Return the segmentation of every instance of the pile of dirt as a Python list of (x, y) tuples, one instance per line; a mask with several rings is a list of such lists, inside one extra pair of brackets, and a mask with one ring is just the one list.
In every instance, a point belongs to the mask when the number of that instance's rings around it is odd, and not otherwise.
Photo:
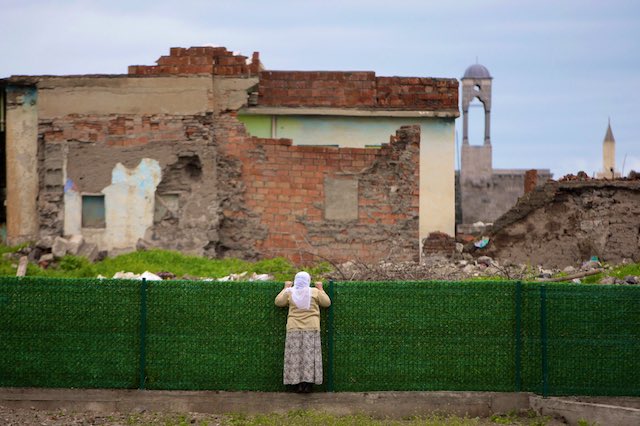
[(449, 257), (436, 255), (427, 257), (421, 262), (405, 262), (399, 263), (381, 262), (376, 264), (366, 263), (359, 261), (350, 261), (337, 266), (325, 278), (339, 281), (420, 281), (429, 280), (454, 281), (480, 279), (501, 279), (531, 281), (552, 281), (554, 277), (558, 276), (565, 281), (580, 282), (581, 278), (603, 272), (600, 284), (627, 284), (632, 285), (640, 283), (640, 277), (630, 276), (621, 279), (607, 275), (616, 266), (603, 264), (597, 260), (589, 260), (576, 267), (571, 266), (561, 269), (506, 262), (502, 263), (488, 256), (482, 256), (475, 258), (467, 253)]

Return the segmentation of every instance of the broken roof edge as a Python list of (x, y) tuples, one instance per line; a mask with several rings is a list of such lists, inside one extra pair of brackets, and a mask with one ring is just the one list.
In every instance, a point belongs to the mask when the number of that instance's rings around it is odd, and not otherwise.
[(389, 75), (378, 75), (376, 71), (368, 70), (321, 70), (317, 69), (313, 70), (306, 70), (288, 69), (284, 70), (280, 69), (265, 69), (259, 72), (262, 74), (272, 75), (277, 74), (281, 75), (292, 74), (303, 74), (311, 76), (312, 74), (316, 74), (316, 77), (332, 74), (341, 75), (348, 75), (357, 76), (368, 75), (376, 78), (387, 79), (421, 79), (441, 81), (459, 82), (458, 78), (450, 77), (424, 76), (411, 76)]
[[(179, 74), (166, 74), (144, 75), (138, 75), (122, 73), (118, 74), (78, 74), (56, 75), (52, 74), (34, 75), (12, 75), (4, 78), (0, 78), (0, 83), (20, 85), (27, 85), (36, 83), (41, 80), (50, 79), (69, 79), (92, 78), (103, 78), (107, 79), (128, 78), (146, 78), (181, 77), (186, 78), (197, 77), (201, 77), (205, 76), (211, 79), (211, 74), (202, 73), (194, 74), (185, 73)], [(217, 77), (234, 77), (232, 76), (214, 76)]]
[(373, 109), (346, 107), (274, 107), (256, 106), (241, 108), (238, 113), (248, 115), (305, 115), (338, 116), (373, 117), (409, 117), (414, 118), (418, 117), (431, 118), (456, 118), (460, 116), (459, 109), (435, 110), (417, 110), (385, 109), (377, 108)]

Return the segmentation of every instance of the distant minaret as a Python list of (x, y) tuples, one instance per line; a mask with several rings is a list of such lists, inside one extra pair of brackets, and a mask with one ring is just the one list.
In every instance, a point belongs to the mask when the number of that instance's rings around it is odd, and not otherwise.
[(616, 178), (620, 177), (620, 173), (615, 170), (615, 140), (611, 129), (610, 120), (609, 121), (608, 126), (605, 137), (603, 143), (603, 168), (601, 172), (597, 174), (597, 178), (601, 179), (605, 178), (609, 179)]

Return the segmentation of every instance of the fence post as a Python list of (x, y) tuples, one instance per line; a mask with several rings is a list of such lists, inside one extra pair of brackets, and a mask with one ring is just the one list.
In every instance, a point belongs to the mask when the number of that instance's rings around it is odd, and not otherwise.
[(145, 382), (146, 376), (145, 372), (146, 366), (146, 330), (147, 308), (147, 283), (146, 278), (142, 278), (140, 289), (140, 328), (139, 333), (140, 337), (139, 352), (139, 389), (145, 389)]
[(335, 302), (334, 297), (334, 280), (329, 280), (328, 295), (331, 300), (331, 305), (329, 306), (327, 330), (328, 346), (327, 378), (327, 392), (334, 392), (334, 306)]
[(520, 393), (522, 386), (521, 370), (522, 344), (522, 292), (522, 282), (517, 280), (515, 290), (515, 362), (515, 391)]
[(540, 318), (541, 350), (542, 372), (543, 397), (548, 397), (548, 365), (547, 352), (548, 348), (547, 335), (546, 301), (546, 288), (544, 284), (542, 284), (540, 290)]

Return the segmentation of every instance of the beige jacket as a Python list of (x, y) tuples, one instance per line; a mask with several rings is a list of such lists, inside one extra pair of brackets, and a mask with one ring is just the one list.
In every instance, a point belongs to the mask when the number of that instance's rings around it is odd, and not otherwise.
[(282, 307), (289, 306), (288, 318), (286, 330), (320, 330), (320, 307), (328, 308), (332, 302), (325, 292), (312, 287), (311, 292), (310, 309), (306, 310), (297, 308), (291, 299), (291, 293), (284, 289), (275, 297), (275, 306)]

